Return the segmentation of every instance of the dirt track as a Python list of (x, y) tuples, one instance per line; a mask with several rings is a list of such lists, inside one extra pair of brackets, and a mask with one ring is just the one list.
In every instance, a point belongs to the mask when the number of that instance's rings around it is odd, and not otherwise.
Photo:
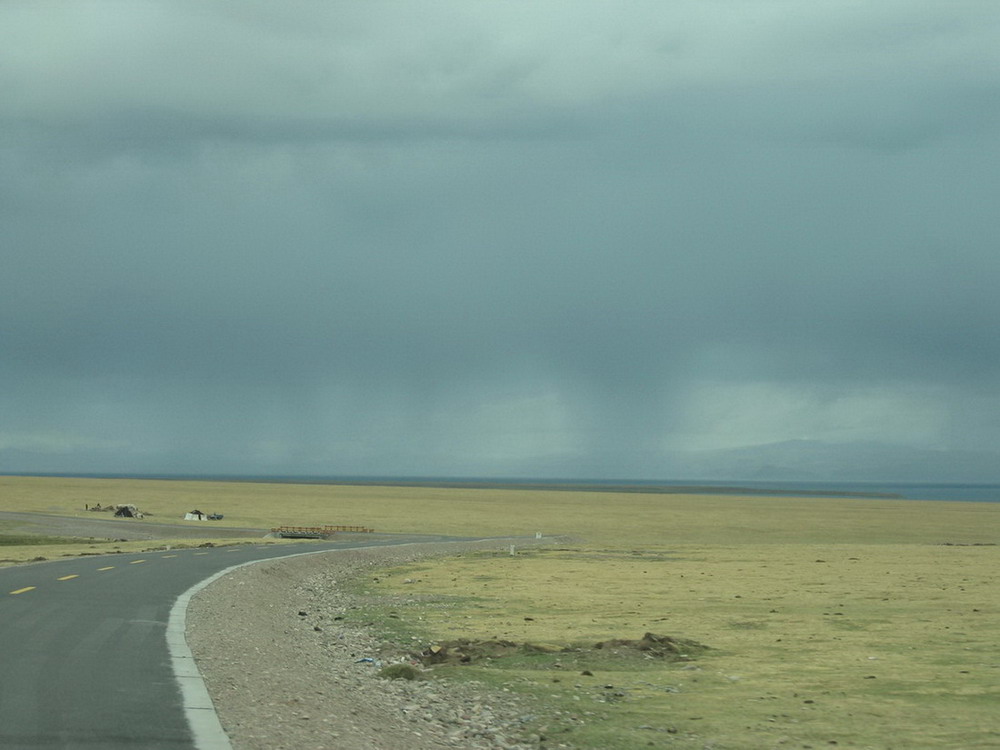
[(269, 532), (265, 529), (227, 528), (210, 521), (179, 523), (163, 523), (147, 519), (115, 519), (108, 513), (95, 512), (92, 518), (29, 513), (7, 512), (0, 511), (0, 523), (11, 523), (15, 525), (5, 533), (32, 534), (55, 536), (90, 537), (101, 539), (152, 540), (157, 539), (200, 538), (261, 538)]

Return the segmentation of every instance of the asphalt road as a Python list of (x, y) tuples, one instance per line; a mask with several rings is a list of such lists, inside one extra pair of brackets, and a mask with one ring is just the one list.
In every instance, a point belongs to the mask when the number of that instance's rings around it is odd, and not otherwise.
[(86, 557), (0, 569), (0, 748), (7, 750), (117, 748), (191, 750), (195, 746), (165, 638), (169, 614), (178, 597), (199, 582), (233, 565), (309, 551), (442, 540), (425, 537), (390, 537), (359, 535), (347, 540), (275, 546), (246, 545)]

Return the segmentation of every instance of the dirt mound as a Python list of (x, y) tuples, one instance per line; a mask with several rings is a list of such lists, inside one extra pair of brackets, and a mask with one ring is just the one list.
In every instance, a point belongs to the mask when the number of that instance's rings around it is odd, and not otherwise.
[(487, 659), (493, 659), (528, 654), (559, 653), (567, 649), (551, 648), (528, 643), (520, 643), (504, 640), (480, 640), (458, 639), (458, 640), (440, 643), (423, 650), (417, 657), (424, 665), (449, 664), (467, 664)]
[(481, 661), (528, 655), (581, 655), (598, 652), (605, 656), (621, 656), (642, 655), (646, 657), (680, 661), (689, 659), (705, 651), (708, 647), (695, 641), (671, 636), (647, 633), (639, 640), (616, 639), (599, 642), (591, 646), (572, 646), (557, 647), (528, 643), (521, 643), (505, 640), (478, 640), (462, 639), (436, 644), (414, 655), (415, 659), (426, 666), (446, 664), (471, 664)]
[(618, 639), (605, 641), (595, 644), (594, 649), (607, 649), (612, 651), (624, 649), (633, 649), (654, 657), (678, 659), (685, 659), (701, 653), (709, 647), (692, 640), (646, 632), (641, 640), (626, 640)]

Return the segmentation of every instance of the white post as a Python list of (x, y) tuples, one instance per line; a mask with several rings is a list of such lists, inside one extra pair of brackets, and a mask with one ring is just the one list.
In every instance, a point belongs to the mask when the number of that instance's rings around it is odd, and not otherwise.
[(510, 554), (511, 556), (515, 556), (515, 545), (511, 544), (513, 545), (510, 545)]

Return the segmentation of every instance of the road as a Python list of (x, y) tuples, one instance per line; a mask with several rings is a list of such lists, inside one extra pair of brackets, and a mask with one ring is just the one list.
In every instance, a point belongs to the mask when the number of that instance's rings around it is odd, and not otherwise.
[(441, 540), (433, 537), (345, 536), (345, 540), (268, 546), (255, 544), (85, 557), (0, 569), (0, 747), (6, 750), (127, 748), (189, 750), (196, 747), (167, 643), (167, 626), (172, 606), (179, 596), (199, 582), (233, 565), (312, 551)]

